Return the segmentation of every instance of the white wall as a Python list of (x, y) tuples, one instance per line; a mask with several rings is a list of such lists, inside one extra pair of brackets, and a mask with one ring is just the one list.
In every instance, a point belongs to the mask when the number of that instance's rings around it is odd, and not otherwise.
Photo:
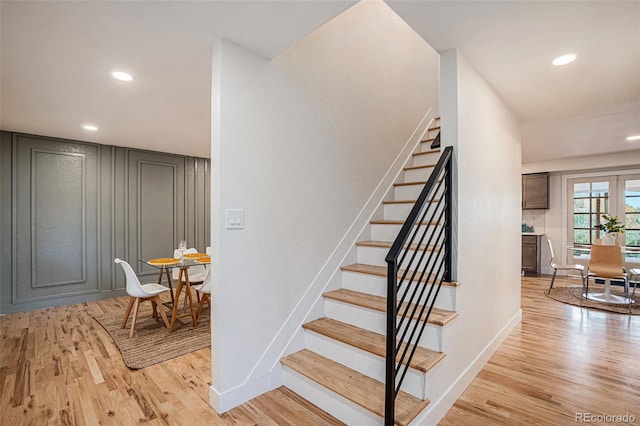
[[(307, 292), (351, 225), (429, 108), (437, 104), (438, 55), (381, 1), (359, 3), (271, 61), (224, 40), (215, 45), (213, 60), (212, 155), (212, 212), (213, 286), (212, 346), (213, 368), (212, 404), (220, 413), (278, 384), (278, 376), (270, 373), (289, 340), (298, 329), (296, 307), (317, 296)], [(225, 230), (223, 222), (227, 208), (244, 208), (245, 225), (243, 230)]]
[(457, 51), (451, 50), (441, 54), (441, 104), (443, 145), (454, 145), (454, 164), (457, 171), (457, 194), (455, 200), (457, 215), (457, 278), (462, 284), (459, 290), (458, 309), (460, 316), (456, 320), (456, 329), (460, 330), (455, 350), (447, 350), (446, 362), (451, 374), (452, 390), (445, 397), (449, 403), (436, 402), (445, 410), (460, 394), (520, 318), (520, 274), (521, 252), (520, 230), (521, 206), (521, 149), (520, 126), (513, 114), (480, 75)]

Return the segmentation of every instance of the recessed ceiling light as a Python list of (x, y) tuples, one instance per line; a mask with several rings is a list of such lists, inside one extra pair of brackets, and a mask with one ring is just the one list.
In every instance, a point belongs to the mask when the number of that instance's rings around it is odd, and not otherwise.
[(577, 58), (576, 54), (567, 54), (556, 58), (552, 61), (553, 65), (558, 66), (564, 65), (568, 64), (572, 62)]
[(630, 136), (625, 139), (628, 141), (633, 141), (640, 140), (640, 135), (632, 135), (634, 136)]
[(119, 71), (116, 71), (112, 73), (112, 76), (117, 79), (123, 81), (129, 81), (133, 80), (133, 76), (127, 73)]
[(85, 130), (92, 131), (97, 131), (98, 129), (98, 127), (94, 125), (90, 124), (85, 124), (82, 126)]

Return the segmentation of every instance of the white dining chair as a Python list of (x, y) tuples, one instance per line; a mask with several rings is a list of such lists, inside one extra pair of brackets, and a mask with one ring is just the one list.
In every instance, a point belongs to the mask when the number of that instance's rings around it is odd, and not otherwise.
[[(190, 284), (198, 283), (202, 283), (207, 275), (207, 271), (204, 265), (193, 265), (195, 266), (190, 266), (188, 271)], [(180, 268), (176, 267), (172, 269), (172, 278), (177, 281), (179, 277)], [(193, 248), (188, 248), (183, 254), (193, 254), (198, 253), (197, 249)], [(175, 249), (174, 252), (174, 257), (180, 258), (181, 254), (180, 250)]]
[[(207, 275), (207, 265), (195, 265), (189, 267), (188, 272), (189, 279), (189, 283), (193, 289), (193, 285), (202, 284), (204, 280)], [(184, 254), (193, 254), (198, 253), (197, 249), (193, 248), (189, 248), (182, 253), (179, 249), (174, 250), (174, 257), (177, 258)], [(172, 278), (177, 281), (179, 279), (180, 269), (179, 267), (174, 267), (172, 270)], [(198, 290), (196, 293), (197, 301), (200, 302), (200, 293)], [(187, 298), (185, 296), (184, 303), (184, 307), (186, 307)]]
[(558, 264), (554, 262), (555, 257), (555, 253), (550, 239), (547, 239), (547, 242), (550, 254), (550, 265), (553, 270), (553, 275), (550, 284), (549, 289), (547, 293), (551, 293), (556, 276), (558, 270), (566, 271), (573, 270), (577, 271), (580, 273), (582, 285), (581, 298), (581, 304), (584, 292), (585, 293), (587, 283), (586, 280), (585, 268), (584, 265), (576, 264)]
[(121, 328), (125, 329), (132, 307), (134, 310), (133, 318), (129, 338), (133, 337), (140, 302), (150, 301), (153, 309), (153, 317), (157, 320), (157, 307), (160, 306), (160, 313), (167, 329), (170, 328), (168, 319), (161, 301), (159, 295), (170, 290), (168, 288), (157, 283), (141, 284), (137, 276), (130, 265), (125, 261), (117, 258), (113, 260), (116, 264), (120, 264), (124, 271), (126, 280), (126, 293), (130, 296), (130, 300), (124, 316)]
[(203, 307), (205, 302), (206, 302), (210, 309), (211, 307), (210, 296), (212, 288), (212, 282), (210, 274), (210, 268), (207, 274), (203, 283), (192, 287), (202, 294), (198, 306), (196, 314), (196, 323), (198, 319)]

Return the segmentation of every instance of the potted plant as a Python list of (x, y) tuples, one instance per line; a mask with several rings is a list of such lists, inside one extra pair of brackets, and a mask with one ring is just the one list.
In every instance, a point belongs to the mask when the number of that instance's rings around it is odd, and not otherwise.
[(603, 222), (595, 226), (595, 229), (605, 232), (603, 240), (604, 244), (617, 244), (617, 233), (625, 233), (625, 226), (618, 220), (617, 216), (613, 216), (605, 214), (602, 215)]

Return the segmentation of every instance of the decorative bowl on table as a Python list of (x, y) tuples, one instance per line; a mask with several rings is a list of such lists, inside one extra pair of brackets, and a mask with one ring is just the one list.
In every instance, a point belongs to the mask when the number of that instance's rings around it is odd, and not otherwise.
[(184, 253), (183, 258), (188, 259), (196, 260), (196, 259), (204, 257), (208, 257), (206, 253), (188, 253), (190, 254), (185, 254)]
[(206, 255), (204, 256), (199, 257), (194, 260), (195, 263), (210, 263), (211, 261), (211, 257)]
[(175, 264), (180, 263), (180, 259), (174, 258), (155, 258), (157, 259), (152, 259), (148, 261), (149, 264), (161, 266), (166, 265), (171, 265)]

